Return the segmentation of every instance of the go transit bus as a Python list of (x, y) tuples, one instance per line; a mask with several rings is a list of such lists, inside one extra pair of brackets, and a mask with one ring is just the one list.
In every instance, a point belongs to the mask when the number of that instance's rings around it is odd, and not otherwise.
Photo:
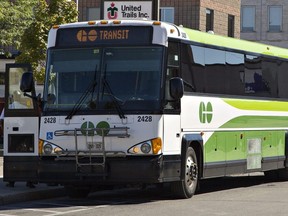
[[(168, 183), (176, 197), (189, 198), (193, 196), (201, 179), (254, 172), (263, 172), (286, 178), (287, 174), (288, 84), (288, 50), (280, 48), (201, 32), (158, 21), (113, 21), (81, 22), (54, 26), (49, 32), (45, 83), (42, 96), (36, 96), (32, 72), (27, 68), (8, 68), (7, 73), (4, 148), (4, 181), (10, 182), (21, 181), (62, 185), (66, 187), (72, 196), (86, 196), (95, 186), (127, 184), (159, 184)], [(18, 101), (18, 108), (8, 105)]]

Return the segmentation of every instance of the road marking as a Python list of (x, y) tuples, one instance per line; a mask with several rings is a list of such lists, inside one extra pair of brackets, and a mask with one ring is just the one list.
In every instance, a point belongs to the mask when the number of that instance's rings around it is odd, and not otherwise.
[(25, 209), (24, 210), (28, 211), (41, 212), (54, 213), (57, 214), (62, 212), (49, 210), (43, 209)]
[(63, 215), (72, 213), (84, 211), (88, 210), (92, 210), (94, 208), (88, 208), (84, 209), (78, 209), (62, 212), (61, 212), (53, 214), (46, 215), (46, 216), (50, 216)]
[(5, 214), (0, 214), (0, 216), (15, 216), (17, 215)]

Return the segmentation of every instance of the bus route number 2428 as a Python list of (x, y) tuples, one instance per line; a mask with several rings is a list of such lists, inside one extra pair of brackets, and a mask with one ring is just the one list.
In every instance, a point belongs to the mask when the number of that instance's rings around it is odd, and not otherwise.
[(137, 121), (140, 122), (152, 122), (153, 121), (152, 116), (137, 116)]
[(44, 118), (44, 124), (51, 124), (56, 123), (56, 117), (48, 117)]

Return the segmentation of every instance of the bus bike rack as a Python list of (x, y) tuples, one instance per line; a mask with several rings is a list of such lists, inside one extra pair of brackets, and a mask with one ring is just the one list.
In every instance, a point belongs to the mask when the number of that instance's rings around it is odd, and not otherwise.
[[(107, 157), (119, 157), (126, 157), (126, 153), (122, 151), (106, 151), (105, 146), (105, 138), (110, 137), (127, 138), (131, 136), (128, 132), (129, 127), (116, 127), (112, 128), (86, 128), (84, 129), (80, 128), (76, 128), (73, 130), (60, 130), (54, 132), (56, 136), (75, 136), (75, 152), (73, 153), (70, 151), (63, 154), (69, 156), (75, 155), (76, 167), (77, 175), (82, 176), (103, 176), (105, 179), (106, 173), (106, 161)], [(79, 142), (78, 138), (85, 136), (85, 143), (88, 150), (79, 150)], [(102, 168), (100, 170), (94, 169), (98, 167)], [(59, 160), (65, 160), (65, 158), (59, 158)], [(71, 160), (70, 156), (67, 160)]]
[[(93, 172), (95, 167), (101, 167), (104, 174), (106, 170), (106, 157), (126, 157), (125, 152), (117, 151), (106, 151), (105, 146), (105, 138), (110, 137), (127, 138), (131, 135), (128, 134), (128, 127), (115, 127), (113, 128), (101, 128), (87, 129), (75, 128), (74, 132), (75, 140), (75, 147), (76, 169), (78, 174), (82, 174), (87, 175), (87, 174), (94, 175), (100, 175)], [(78, 141), (78, 136), (85, 136), (85, 140), (88, 151), (79, 150)], [(100, 140), (95, 137), (100, 137)], [(86, 168), (83, 169), (83, 167), (88, 167), (88, 169)], [(84, 160), (84, 162), (80, 162)], [(99, 159), (97, 160), (94, 159)]]

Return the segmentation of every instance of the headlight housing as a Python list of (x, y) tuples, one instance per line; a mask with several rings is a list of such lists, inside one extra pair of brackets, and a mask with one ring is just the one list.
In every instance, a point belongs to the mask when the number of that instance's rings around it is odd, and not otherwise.
[(148, 140), (135, 145), (128, 149), (128, 153), (140, 155), (156, 155), (162, 153), (162, 142), (161, 138), (153, 138), (155, 139)]
[(47, 141), (41, 140), (39, 140), (39, 155), (46, 156), (55, 156), (60, 155), (63, 151), (63, 149), (56, 145)]

